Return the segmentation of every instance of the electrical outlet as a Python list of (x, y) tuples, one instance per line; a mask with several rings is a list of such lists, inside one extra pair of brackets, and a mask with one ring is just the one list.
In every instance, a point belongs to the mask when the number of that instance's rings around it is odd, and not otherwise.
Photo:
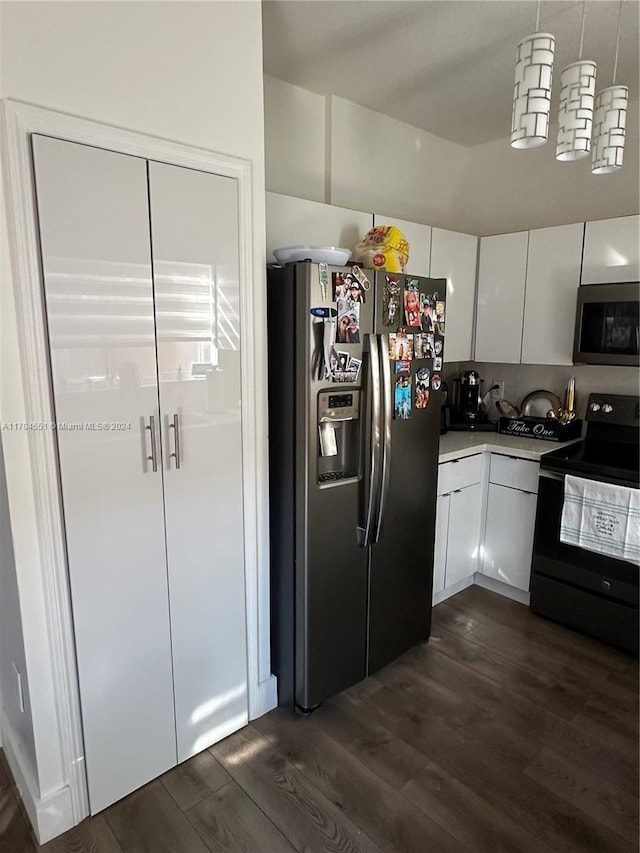
[[(498, 379), (493, 379), (491, 383), (490, 387), (494, 387), (491, 393), (492, 399), (503, 399), (505, 394), (505, 381)], [(496, 388), (493, 386), (499, 386)]]

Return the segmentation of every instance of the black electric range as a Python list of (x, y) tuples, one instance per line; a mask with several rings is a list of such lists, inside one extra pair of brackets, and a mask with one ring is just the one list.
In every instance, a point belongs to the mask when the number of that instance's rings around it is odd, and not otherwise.
[(615, 427), (616, 437), (614, 441), (608, 436), (599, 436), (591, 429), (591, 435), (577, 443), (545, 454), (540, 461), (543, 469), (624, 485), (638, 486), (639, 473), (638, 426), (632, 428), (626, 427)]
[(531, 584), (531, 607), (535, 612), (638, 654), (638, 611), (639, 568), (637, 564), (573, 546), (559, 541), (564, 492), (564, 475), (570, 475), (638, 489), (639, 483), (639, 437), (640, 409), (638, 396), (592, 394), (589, 398), (586, 417), (587, 427), (584, 440), (543, 455), (541, 460)]

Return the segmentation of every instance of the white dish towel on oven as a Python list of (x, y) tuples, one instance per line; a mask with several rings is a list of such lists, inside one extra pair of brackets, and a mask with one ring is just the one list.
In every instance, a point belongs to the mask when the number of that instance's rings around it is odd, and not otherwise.
[(564, 487), (564, 499), (561, 522), (560, 537), (561, 542), (635, 563), (640, 561), (640, 490), (632, 488), (588, 480), (566, 475)]

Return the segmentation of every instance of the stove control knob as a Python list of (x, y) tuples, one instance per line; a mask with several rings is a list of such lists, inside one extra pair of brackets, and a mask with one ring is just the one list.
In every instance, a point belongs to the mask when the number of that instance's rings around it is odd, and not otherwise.
[(609, 403), (605, 403), (602, 407), (603, 412), (607, 413), (611, 413), (613, 410), (613, 406)]
[(606, 591), (610, 590), (611, 588), (611, 584), (610, 582), (606, 580), (602, 580), (601, 583), (601, 588)]
[(597, 402), (592, 402), (590, 406), (590, 408), (592, 412), (596, 412), (600, 411), (601, 405)]

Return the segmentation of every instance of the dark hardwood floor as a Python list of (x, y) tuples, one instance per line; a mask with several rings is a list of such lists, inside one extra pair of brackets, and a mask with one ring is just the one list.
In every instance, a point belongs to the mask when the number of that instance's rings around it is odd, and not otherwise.
[(389, 853), (632, 853), (638, 850), (638, 670), (635, 658), (535, 616), (525, 607), (474, 586), (435, 608), (432, 639), (376, 675), (328, 702), (307, 719), (278, 709), (41, 848), (34, 842), (5, 768), (0, 765), (0, 853), (195, 853), (234, 851), (245, 853), (370, 853), (382, 851)]

